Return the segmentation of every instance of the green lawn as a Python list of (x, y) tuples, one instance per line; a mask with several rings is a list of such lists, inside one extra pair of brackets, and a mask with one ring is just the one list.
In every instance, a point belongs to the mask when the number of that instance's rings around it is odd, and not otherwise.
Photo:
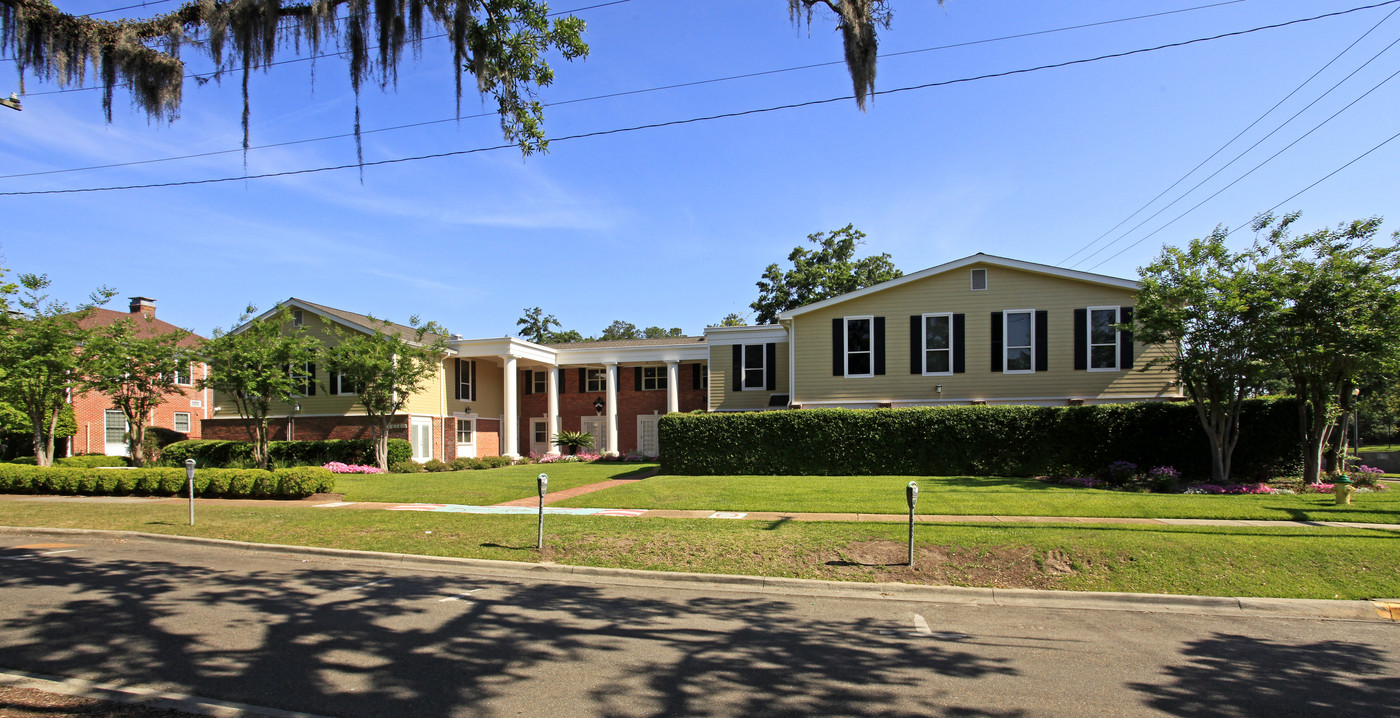
[(1214, 495), (1146, 494), (1069, 487), (1023, 478), (977, 477), (682, 476), (666, 475), (581, 496), (556, 505), (577, 507), (898, 514), (907, 512), (904, 489), (910, 479), (917, 481), (921, 490), (917, 511), (922, 514), (1307, 520), (1349, 521), (1400, 524), (1400, 490), (1354, 495), (1352, 506), (1335, 506), (1332, 494), (1274, 495)]
[[(95, 504), (4, 501), (4, 525), (119, 529), (295, 545), (526, 561), (546, 559), (562, 564), (863, 581), (888, 580), (914, 583), (1212, 595), (1358, 599), (1400, 596), (1400, 575), (1394, 564), (1400, 531), (1309, 528), (1185, 528), (1130, 525), (918, 525), (915, 533), (921, 559), (915, 571), (902, 566), (905, 526), (898, 524), (639, 519), (608, 517), (548, 517), (544, 556), (534, 549), (535, 516), (499, 516), (311, 508), (303, 506), (199, 506), (196, 527), (187, 526), (184, 504)], [(1051, 565), (1066, 567), (1068, 573), (1046, 572)], [(0, 533), (0, 547), (13, 544)], [(80, 551), (66, 560), (82, 560)]]
[(1368, 452), (1395, 452), (1400, 451), (1400, 444), (1391, 444), (1387, 445), (1366, 445), (1360, 448), (1359, 451)]
[(645, 470), (653, 469), (656, 464), (616, 463), (557, 463), (538, 465), (518, 465), (494, 469), (452, 472), (408, 474), (344, 474), (336, 476), (336, 492), (345, 494), (346, 501), (445, 503), (476, 505), (490, 505), (537, 495), (537, 474), (549, 474), (549, 491), (555, 491), (627, 476)]

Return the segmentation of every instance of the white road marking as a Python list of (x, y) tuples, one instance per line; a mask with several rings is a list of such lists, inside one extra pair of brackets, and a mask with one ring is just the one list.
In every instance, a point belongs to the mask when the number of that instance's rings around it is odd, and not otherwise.
[(924, 617), (921, 614), (913, 613), (915, 632), (922, 635), (933, 635), (929, 625)]
[(61, 554), (75, 552), (77, 549), (68, 549), (66, 550), (59, 550), (46, 552), (37, 554), (43, 556)]
[(438, 602), (446, 602), (459, 600), (462, 596), (469, 596), (474, 593), (481, 591), (482, 589), (474, 589), (474, 590), (462, 592), (442, 599)]
[(391, 583), (391, 580), (384, 579), (352, 587), (341, 590), (350, 591), (358, 590), (378, 585)]

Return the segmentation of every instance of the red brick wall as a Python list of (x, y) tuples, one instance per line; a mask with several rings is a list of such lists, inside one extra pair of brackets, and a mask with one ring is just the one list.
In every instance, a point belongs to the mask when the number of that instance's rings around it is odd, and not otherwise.
[[(635, 390), (634, 366), (621, 366), (618, 370), (618, 448), (623, 454), (637, 450), (637, 415), (666, 414), (666, 390)], [(597, 399), (607, 400), (605, 392), (579, 393), (578, 368), (568, 367), (564, 369), (558, 404), (562, 431), (581, 431), (580, 417), (598, 415), (592, 403)], [(524, 381), (523, 372), (519, 382), (522, 392), (518, 450), (522, 455), (529, 454), (531, 436), (528, 429), (530, 419), (545, 416), (547, 408), (547, 394), (523, 394)], [(707, 408), (708, 389), (693, 390), (692, 364), (681, 364), (678, 373), (678, 395), (679, 411), (684, 412)]]
[[(297, 440), (312, 441), (321, 440), (372, 439), (373, 435), (369, 418), (362, 416), (337, 416), (333, 417), (296, 417), (292, 425), (291, 438)], [(203, 439), (247, 441), (249, 437), (242, 419), (207, 419), (203, 427)], [(288, 440), (289, 421), (286, 417), (269, 419), (269, 439), (276, 441)], [(392, 428), (389, 432), (390, 438), (409, 439), (408, 430), (404, 428)], [(402, 426), (408, 423), (407, 417), (395, 416), (391, 426)]]
[(475, 458), (500, 455), (500, 429), (501, 421), (497, 419), (476, 419), (476, 448), (477, 454)]
[[(77, 424), (77, 432), (70, 440), (68, 450), (69, 455), (85, 453), (101, 454), (105, 452), (105, 411), (114, 407), (109, 396), (105, 394), (88, 392), (74, 395), (71, 400)], [(165, 402), (157, 408), (147, 426), (174, 430), (174, 414), (178, 412), (188, 413), (190, 417), (189, 439), (201, 439), (203, 418), (211, 409), (202, 391), (190, 386), (181, 388), (181, 393), (168, 395)], [(207, 372), (207, 365), (195, 364), (195, 379), (204, 378)], [(192, 407), (191, 401), (201, 401), (204, 406)]]

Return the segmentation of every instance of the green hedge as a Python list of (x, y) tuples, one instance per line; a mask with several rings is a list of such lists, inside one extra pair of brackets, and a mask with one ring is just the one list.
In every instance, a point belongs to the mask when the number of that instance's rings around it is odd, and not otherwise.
[[(319, 466), (335, 461), (350, 464), (362, 464), (375, 465), (373, 440), (327, 440), (323, 441), (275, 441), (269, 443), (269, 454), (274, 465), (293, 466)], [(216, 440), (187, 440), (168, 445), (162, 450), (161, 465), (182, 468), (186, 459), (194, 458), (198, 467), (246, 467), (254, 465), (251, 442)], [(389, 463), (411, 459), (411, 444), (405, 439), (388, 439)]]
[[(1071, 407), (1005, 406), (951, 406), (927, 408), (861, 410), (831, 409), (712, 414), (672, 414), (659, 420), (659, 438), (663, 473), (703, 475), (991, 475), (1024, 476), (1055, 474), (1097, 475), (1112, 461), (1128, 460), (1144, 468), (1172, 465), (1188, 477), (1210, 477), (1211, 465), (1208, 442), (1193, 407), (1187, 403), (1145, 402)], [(1302, 453), (1297, 434), (1296, 403), (1290, 399), (1247, 400), (1242, 412), (1242, 437), (1232, 457), (1232, 474), (1239, 478), (1266, 478), (1299, 472)]]
[(61, 457), (54, 460), (54, 466), (61, 467), (78, 467), (85, 468), (108, 467), (124, 467), (129, 465), (129, 460), (122, 456), (108, 456), (96, 454), (68, 457)]
[[(0, 463), (0, 493), (88, 495), (186, 496), (186, 480), (185, 469), (165, 468), (118, 469), (114, 468), (44, 468)], [(297, 467), (270, 471), (251, 469), (198, 469), (195, 475), (196, 496), (231, 498), (302, 498), (317, 493), (327, 493), (334, 490), (335, 476), (328, 470), (318, 467)]]

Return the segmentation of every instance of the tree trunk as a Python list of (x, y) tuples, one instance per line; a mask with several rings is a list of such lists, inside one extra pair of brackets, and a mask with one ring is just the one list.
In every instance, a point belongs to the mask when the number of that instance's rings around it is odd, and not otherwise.
[(50, 454), (47, 450), (45, 438), (41, 430), (36, 429), (33, 433), (33, 445), (35, 456), (37, 466), (51, 466)]
[(268, 471), (270, 463), (268, 434), (269, 432), (267, 420), (265, 416), (256, 426), (256, 440), (254, 448), (254, 455), (258, 468)]
[(145, 433), (145, 429), (144, 422), (133, 422), (128, 416), (128, 422), (131, 428), (128, 435), (129, 459), (133, 467), (142, 467), (144, 464), (144, 455), (142, 451)]

